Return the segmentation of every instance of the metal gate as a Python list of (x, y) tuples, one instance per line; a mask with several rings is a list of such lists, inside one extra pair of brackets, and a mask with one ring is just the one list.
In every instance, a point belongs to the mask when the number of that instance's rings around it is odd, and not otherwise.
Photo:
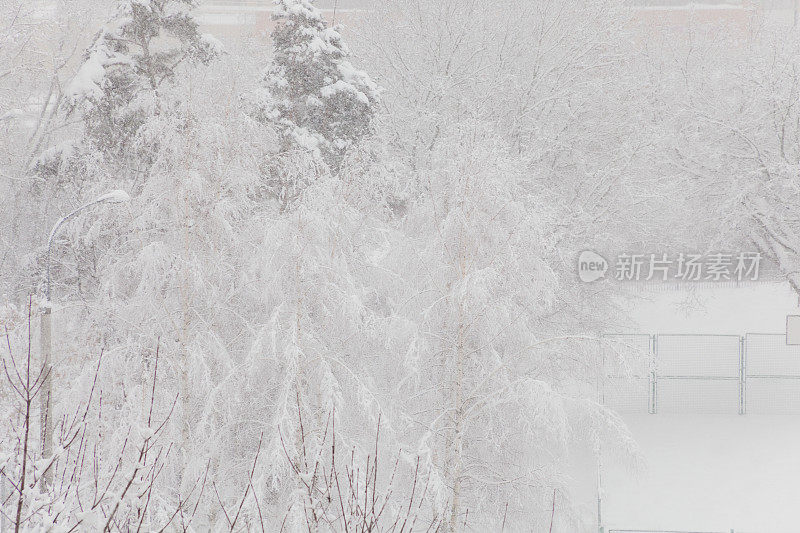
[(776, 414), (800, 414), (800, 346), (787, 346), (783, 334), (749, 333), (743, 336), (731, 335), (670, 334), (649, 335), (645, 334), (603, 335), (600, 340), (603, 369), (600, 390), (601, 402), (621, 413)]

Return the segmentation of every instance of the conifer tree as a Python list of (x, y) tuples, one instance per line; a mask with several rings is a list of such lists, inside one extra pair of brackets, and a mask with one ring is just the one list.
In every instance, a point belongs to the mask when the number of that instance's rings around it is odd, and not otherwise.
[(272, 125), (279, 135), (281, 152), (286, 152), (300, 148), (322, 156), (333, 169), (337, 169), (345, 152), (369, 132), (379, 94), (378, 87), (364, 71), (356, 69), (349, 60), (350, 53), (337, 28), (329, 27), (319, 10), (308, 0), (278, 0), (273, 17), (277, 24), (272, 34), (274, 56), (263, 80), (263, 95), (257, 115), (259, 119)]
[[(221, 44), (212, 36), (200, 33), (192, 11), (196, 4), (194, 0), (120, 0), (116, 13), (97, 35), (85, 54), (84, 61), (66, 90), (66, 114), (80, 113), (84, 130), (83, 143), (71, 144), (66, 152), (62, 146), (40, 162), (38, 170), (55, 170), (53, 162), (63, 171), (64, 155), (69, 154), (73, 164), (79, 159), (102, 159), (104, 163), (130, 163), (131, 158), (148, 158), (149, 147), (142, 146), (134, 150), (136, 136), (143, 124), (151, 117), (162, 114), (177, 105), (174, 95), (166, 91), (166, 86), (172, 84), (184, 63), (206, 64), (221, 53)], [(134, 167), (140, 167), (143, 161), (137, 161)]]

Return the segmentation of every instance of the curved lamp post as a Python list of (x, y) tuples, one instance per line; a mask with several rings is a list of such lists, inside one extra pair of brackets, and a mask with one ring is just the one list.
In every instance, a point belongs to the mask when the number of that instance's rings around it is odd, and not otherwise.
[[(55, 223), (49, 235), (46, 256), (45, 302), (42, 308), (40, 334), (41, 332), (41, 348), (44, 379), (42, 385), (40, 400), (41, 404), (41, 419), (40, 424), (42, 448), (42, 457), (47, 458), (52, 457), (52, 443), (53, 423), (50, 415), (52, 391), (52, 364), (51, 360), (52, 346), (51, 323), (51, 251), (54, 239), (59, 231), (65, 223), (87, 208), (104, 203), (111, 203), (116, 204), (128, 202), (130, 198), (126, 192), (121, 190), (114, 190), (76, 209), (64, 216)], [(41, 479), (43, 488), (50, 484), (52, 477), (52, 463)]]

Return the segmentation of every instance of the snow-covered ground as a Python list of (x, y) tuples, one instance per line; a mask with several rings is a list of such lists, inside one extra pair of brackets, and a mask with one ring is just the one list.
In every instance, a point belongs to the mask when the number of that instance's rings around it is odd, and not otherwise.
[[(800, 417), (780, 415), (710, 415), (680, 414), (631, 415), (623, 415), (641, 450), (643, 465), (638, 469), (622, 466), (610, 457), (605, 459), (602, 469), (602, 522), (606, 529), (696, 532), (793, 533), (800, 531)], [(677, 289), (656, 287), (639, 292), (628, 307), (635, 322), (630, 332), (650, 333), (743, 334), (750, 332), (784, 333), (786, 314), (800, 314), (797, 297), (785, 283), (765, 283), (739, 287), (685, 286)], [(591, 521), (597, 514), (597, 466), (592, 462), (577, 462), (573, 481), (583, 487), (575, 496)]]
[(609, 465), (604, 465), (602, 478), (603, 498), (602, 512), (606, 528), (694, 531), (728, 531), (760, 533), (796, 533), (800, 528), (800, 455), (797, 451), (800, 444), (800, 417), (747, 415), (716, 416), (660, 415), (628, 416), (626, 420), (641, 448), (646, 465), (637, 473)]

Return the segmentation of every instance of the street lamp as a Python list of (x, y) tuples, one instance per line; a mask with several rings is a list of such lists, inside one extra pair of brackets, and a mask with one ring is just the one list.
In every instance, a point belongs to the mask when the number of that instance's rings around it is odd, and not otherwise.
[[(51, 324), (51, 251), (54, 238), (65, 223), (87, 208), (103, 203), (111, 203), (116, 204), (128, 202), (131, 197), (123, 190), (114, 190), (76, 209), (64, 216), (55, 223), (49, 235), (47, 246), (46, 258), (45, 301), (42, 308), (40, 334), (41, 332), (41, 349), (43, 364), (43, 381), (40, 400), (41, 404), (41, 417), (40, 426), (43, 458), (48, 458), (52, 456), (52, 417), (50, 416), (52, 389), (52, 368), (51, 359), (52, 347)], [(52, 477), (52, 463), (42, 478), (42, 488), (50, 484)]]

